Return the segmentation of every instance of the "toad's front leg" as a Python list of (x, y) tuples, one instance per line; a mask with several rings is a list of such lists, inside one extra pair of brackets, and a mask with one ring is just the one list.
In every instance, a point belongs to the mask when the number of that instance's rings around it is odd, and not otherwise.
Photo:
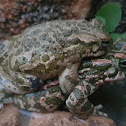
[(66, 69), (59, 75), (59, 84), (62, 91), (65, 95), (69, 95), (73, 90), (76, 85), (77, 85), (79, 81), (78, 68), (80, 64), (81, 63), (74, 63), (76, 64), (71, 64), (67, 65)]
[(74, 88), (73, 92), (71, 93), (66, 101), (66, 104), (69, 110), (76, 115), (83, 118), (87, 118), (92, 112), (93, 114), (93, 104), (88, 100), (88, 96), (92, 94), (95, 88), (95, 86), (93, 86), (90, 84), (89, 84), (85, 81), (80, 81), (78, 85)]

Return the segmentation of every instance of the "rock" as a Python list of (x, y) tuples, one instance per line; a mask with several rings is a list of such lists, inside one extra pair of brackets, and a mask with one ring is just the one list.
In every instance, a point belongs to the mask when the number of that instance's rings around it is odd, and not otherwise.
[(20, 113), (19, 115), (18, 110), (14, 105), (10, 104), (9, 105), (5, 105), (4, 109), (3, 110), (0, 114), (0, 126), (19, 126), (19, 122), (21, 121), (19, 121), (20, 117)]
[(88, 120), (89, 124), (89, 126), (116, 126), (116, 125), (112, 119), (106, 117), (100, 116), (90, 116)]
[(91, 0), (0, 0), (0, 39), (3, 40), (8, 38), (11, 36), (16, 35), (20, 33), (26, 28), (34, 24), (38, 24), (43, 22), (48, 21), (59, 19), (84, 19), (87, 15), (90, 9), (91, 5)]
[(75, 120), (72, 115), (71, 113), (67, 112), (62, 112), (56, 111), (56, 112), (45, 114), (35, 114), (35, 113), (31, 115), (35, 118), (31, 118), (31, 120), (29, 124), (29, 126), (88, 126), (87, 122), (86, 121), (82, 121), (82, 122), (79, 120)]
[(68, 7), (67, 12), (67, 18), (70, 19), (85, 19), (89, 13), (91, 6), (91, 2), (93, 1), (89, 0), (74, 0), (74, 1), (70, 7)]
[(38, 113), (32, 112), (22, 111), (23, 113), (19, 112), (21, 113), (19, 114), (18, 110), (14, 105), (10, 104), (7, 105), (6, 104), (3, 110), (0, 114), (0, 126), (116, 126), (113, 120), (110, 119), (105, 117), (99, 116), (90, 116), (88, 120), (82, 120), (74, 116), (69, 112), (60, 111), (56, 111), (52, 113)]
[(93, 116), (89, 117), (89, 119), (85, 121), (86, 120), (82, 120), (75, 117), (70, 113), (68, 112), (63, 112), (57, 111), (52, 113), (46, 114), (40, 114), (34, 113), (33, 112), (32, 117), (28, 126), (116, 126), (114, 122), (115, 121), (113, 121), (110, 119), (105, 117), (97, 116)]

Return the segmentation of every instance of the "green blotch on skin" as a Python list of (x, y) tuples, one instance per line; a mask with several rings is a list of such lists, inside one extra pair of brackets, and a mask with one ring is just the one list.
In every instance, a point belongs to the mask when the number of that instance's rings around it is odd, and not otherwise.
[(13, 67), (15, 71), (16, 69), (19, 73), (21, 70), (19, 68), (21, 65), (26, 64), (27, 60), (28, 62), (27, 58), (23, 57), (19, 57), (16, 61), (14, 67)]
[(96, 65), (95, 64), (94, 69), (102, 71), (103, 70), (107, 70), (111, 65), (112, 64), (104, 63), (100, 65)]
[(24, 80), (23, 79), (18, 77), (18, 74), (15, 74), (16, 80), (18, 83), (23, 84), (24, 82)]
[(57, 65), (58, 60), (55, 60), (55, 61), (51, 63), (49, 67), (49, 71), (51, 71), (55, 69), (58, 69), (59, 67), (58, 63)]
[(41, 105), (41, 104), (37, 102), (34, 106), (34, 108), (38, 109), (42, 112), (45, 113), (49, 110), (45, 110), (47, 109)]
[(30, 105), (29, 104), (25, 104), (24, 102), (24, 107), (26, 110), (30, 108)]
[(56, 60), (62, 60), (60, 61), (64, 62), (64, 59), (65, 57), (63, 53), (60, 53), (55, 50), (52, 48), (50, 48), (50, 50), (54, 56)]
[[(20, 96), (21, 95), (17, 96), (19, 95), (14, 95), (14, 97), (16, 100), (16, 105), (18, 105), (21, 109), (21, 104), (22, 102), (22, 104), (26, 110), (30, 108), (30, 104), (29, 106), (27, 99), (28, 99), (28, 96), (24, 95), (24, 97)], [(19, 102), (20, 100), (21, 102)]]
[(85, 47), (81, 45), (80, 45), (76, 48), (76, 52), (82, 52), (82, 53), (86, 51), (88, 49), (85, 45)]
[(45, 70), (45, 68), (46, 68), (44, 64), (38, 64), (37, 67), (30, 70), (25, 70), (25, 73), (27, 73), (35, 75), (40, 75), (38, 76), (43, 75), (43, 72), (40, 70)]
[(3, 89), (0, 91), (2, 95), (1, 94), (0, 102), (2, 102), (6, 99), (4, 98), (13, 98), (14, 94), (8, 93), (7, 93), (5, 89)]
[(16, 56), (20, 55), (23, 51), (23, 49), (21, 48), (17, 50), (15, 54), (15, 56)]
[(91, 110), (91, 104), (88, 100), (88, 103), (87, 101), (81, 109), (82, 112), (85, 112), (89, 110), (90, 108)]
[(56, 97), (50, 97), (46, 98), (45, 104), (46, 103), (48, 105), (53, 105), (51, 104), (56, 105), (60, 105), (62, 102), (60, 99), (55, 96)]
[(88, 84), (86, 87), (87, 91), (87, 94), (85, 95), (89, 95), (91, 90), (91, 88)]
[(61, 62), (65, 62), (64, 61), (65, 56), (64, 55), (57, 52), (58, 53), (54, 53), (53, 51), (53, 54), (56, 60), (61, 60)]
[[(92, 49), (92, 46), (88, 44), (85, 44), (84, 42), (85, 46), (82, 43), (83, 43), (83, 42), (79, 45), (78, 47), (76, 47), (76, 53), (79, 53), (80, 54), (81, 58), (83, 54), (85, 54), (86, 50), (91, 50)], [(81, 44), (82, 44), (82, 45)]]
[(49, 59), (50, 59), (48, 55), (47, 54), (42, 56), (42, 60), (45, 62), (49, 61)]
[(79, 101), (77, 105), (79, 105), (83, 103), (84, 101), (84, 95), (81, 90), (75, 88), (73, 92), (75, 97), (76, 97), (77, 101), (78, 99)]
[(70, 80), (68, 81), (76, 86), (79, 82), (76, 80), (72, 78), (68, 75), (64, 77), (66, 78), (64, 79)]
[(59, 86), (56, 86), (52, 87), (48, 89), (50, 95), (51, 94), (58, 92), (61, 92), (61, 90)]
[(4, 98), (13, 98), (14, 96), (14, 94), (8, 93), (6, 92), (4, 96)]
[(13, 68), (13, 69), (19, 71), (17, 72), (21, 72), (21, 70), (19, 68), (20, 65), (16, 64), (18, 63), (16, 60), (15, 65)]
[(73, 50), (69, 50), (66, 52), (64, 52), (64, 56), (65, 58), (69, 58), (70, 56), (75, 55), (75, 51)]
[[(19, 108), (21, 108), (21, 107), (20, 103), (16, 100), (15, 104), (16, 103), (15, 105)], [(15, 97), (14, 95), (15, 99), (17, 99), (16, 95)]]
[(33, 57), (32, 57), (30, 61), (32, 63), (33, 63), (41, 57), (37, 55)]
[(64, 60), (65, 56), (63, 54), (57, 53), (53, 53), (53, 54), (55, 58), (55, 59), (59, 60), (58, 59), (62, 61), (60, 62), (64, 62)]
[(32, 57), (30, 62), (33, 63), (41, 57), (39, 55), (35, 55), (37, 56)]
[(24, 91), (29, 91), (30, 87), (23, 86), (19, 87)]
[(42, 107), (40, 103), (37, 103), (33, 106), (36, 108), (41, 108)]
[(6, 61), (6, 63), (2, 65), (2, 68), (4, 72), (8, 75), (11, 75), (9, 71), (8, 65), (8, 61)]
[[(90, 82), (92, 85), (96, 85), (94, 84), (99, 80), (97, 79), (93, 78), (89, 80), (89, 84)], [(100, 73), (99, 75), (101, 75)], [(103, 77), (102, 76), (102, 78), (103, 78)]]
[(39, 51), (34, 51), (32, 54), (31, 63), (35, 62), (36, 60), (40, 59), (41, 53), (40, 55)]

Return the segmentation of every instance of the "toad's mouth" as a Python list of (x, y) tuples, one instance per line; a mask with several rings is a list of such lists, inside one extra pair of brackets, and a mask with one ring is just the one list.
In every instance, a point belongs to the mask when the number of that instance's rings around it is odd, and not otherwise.
[(89, 55), (92, 56), (97, 57), (103, 55), (108, 51), (101, 50), (100, 51), (94, 52)]
[(93, 56), (97, 57), (103, 55), (108, 52), (110, 43), (110, 41), (102, 41), (101, 45), (98, 46), (94, 45), (92, 49), (92, 51), (93, 53), (88, 54), (91, 56)]
[(105, 54), (107, 51), (101, 50), (99, 51), (93, 52), (89, 52), (82, 55), (82, 57), (98, 57)]

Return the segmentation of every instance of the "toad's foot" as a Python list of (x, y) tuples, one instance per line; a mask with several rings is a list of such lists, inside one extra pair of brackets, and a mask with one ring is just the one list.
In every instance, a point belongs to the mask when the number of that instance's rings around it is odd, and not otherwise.
[(93, 115), (96, 115), (108, 117), (108, 115), (100, 110), (104, 107), (100, 104), (94, 107)]
[(93, 92), (94, 87), (85, 81), (80, 81), (78, 85), (77, 85), (69, 96), (67, 100), (66, 101), (66, 105), (70, 111), (81, 118), (85, 119), (90, 115), (92, 114), (93, 110), (93, 104), (88, 100), (88, 96)]

